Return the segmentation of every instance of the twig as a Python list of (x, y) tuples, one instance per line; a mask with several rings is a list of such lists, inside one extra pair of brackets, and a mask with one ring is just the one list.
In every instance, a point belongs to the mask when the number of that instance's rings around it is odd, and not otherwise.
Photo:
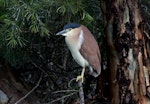
[(18, 104), (19, 103), (31, 94), (39, 85), (42, 79), (43, 75), (43, 74), (42, 72), (39, 80), (35, 87), (31, 88), (33, 89), (29, 91), (26, 95), (21, 98), (15, 103), (13, 104)]
[[(78, 84), (79, 92), (78, 90), (79, 94), (80, 104), (84, 104), (84, 94), (82, 82), (80, 79), (78, 82)], [(68, 87), (71, 87), (71, 82), (77, 79), (75, 78), (74, 78), (70, 80), (68, 84)]]
[(63, 69), (65, 68), (61, 65), (57, 64), (57, 62), (53, 61), (53, 62), (58, 68)]
[[(49, 76), (49, 77), (54, 84), (56, 85), (56, 83), (52, 77), (49, 75), (52, 75), (48, 73), (50, 72), (47, 72), (43, 69), (40, 67), (35, 63), (31, 60), (31, 63), (42, 72), (47, 76)], [(51, 72), (53, 72), (52, 70)], [(55, 71), (55, 73), (56, 73), (56, 72)]]
[(52, 92), (55, 94), (57, 93), (70, 92), (78, 92), (78, 90), (61, 90), (59, 91)]
[(70, 80), (68, 84), (69, 89), (71, 86), (72, 81), (76, 80), (76, 78), (74, 78)]
[(46, 71), (44, 71), (41, 67), (37, 66), (31, 59), (31, 62), (34, 66), (40, 70), (45, 74), (48, 75)]
[(80, 79), (78, 82), (79, 92), (80, 104), (85, 104), (84, 101), (84, 93), (83, 89), (82, 82)]
[(45, 104), (51, 104), (55, 102), (63, 99), (73, 95), (78, 92), (74, 92), (67, 95), (63, 96), (62, 97), (52, 101), (48, 103)]

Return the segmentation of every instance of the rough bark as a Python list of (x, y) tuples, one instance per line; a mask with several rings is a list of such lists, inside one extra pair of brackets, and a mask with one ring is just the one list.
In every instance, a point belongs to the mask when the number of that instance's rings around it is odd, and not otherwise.
[(146, 31), (146, 21), (143, 19), (141, 9), (141, 4), (140, 0), (101, 0), (101, 6), (105, 28), (105, 32), (107, 39), (109, 54), (109, 58), (108, 63), (109, 61), (110, 77), (111, 103), (114, 104), (146, 104), (150, 103), (149, 99), (150, 97), (146, 96), (149, 95), (149, 81), (150, 61), (149, 43), (150, 39), (149, 40), (149, 35)]

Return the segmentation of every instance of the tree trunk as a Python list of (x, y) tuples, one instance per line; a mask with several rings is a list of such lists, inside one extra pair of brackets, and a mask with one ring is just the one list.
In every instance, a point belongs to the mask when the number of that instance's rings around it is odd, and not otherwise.
[(150, 37), (146, 30), (146, 22), (142, 16), (141, 8), (141, 4), (140, 0), (100, 0), (101, 4), (101, 8), (103, 15), (103, 19), (105, 27), (105, 34), (107, 39), (109, 55), (109, 60), (108, 60), (110, 72), (110, 91), (111, 104), (149, 104), (150, 102), (149, 98), (150, 98), (149, 94), (150, 90), (149, 85), (150, 60)]

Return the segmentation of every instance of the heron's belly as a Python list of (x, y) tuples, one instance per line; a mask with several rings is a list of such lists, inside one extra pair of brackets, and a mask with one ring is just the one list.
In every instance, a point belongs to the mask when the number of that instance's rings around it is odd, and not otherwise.
[(87, 60), (80, 54), (79, 50), (81, 47), (81, 45), (83, 41), (83, 34), (82, 36), (83, 32), (81, 32), (79, 38), (75, 37), (72, 35), (67, 36), (65, 39), (67, 45), (70, 50), (72, 55), (74, 59), (80, 66), (84, 67), (89, 66), (89, 64)]
[(84, 67), (89, 66), (89, 64), (87, 60), (80, 54), (79, 49), (75, 46), (74, 46), (71, 44), (69, 44), (66, 42), (68, 46), (68, 48), (69, 48), (74, 59), (80, 66)]
[(81, 55), (79, 51), (77, 51), (71, 50), (71, 53), (74, 59), (80, 66), (84, 67), (89, 66), (89, 64), (85, 58)]

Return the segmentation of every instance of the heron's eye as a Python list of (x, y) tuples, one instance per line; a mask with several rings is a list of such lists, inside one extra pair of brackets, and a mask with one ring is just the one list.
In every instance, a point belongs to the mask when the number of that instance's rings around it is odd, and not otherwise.
[(68, 32), (72, 30), (72, 28), (70, 28), (66, 30)]

